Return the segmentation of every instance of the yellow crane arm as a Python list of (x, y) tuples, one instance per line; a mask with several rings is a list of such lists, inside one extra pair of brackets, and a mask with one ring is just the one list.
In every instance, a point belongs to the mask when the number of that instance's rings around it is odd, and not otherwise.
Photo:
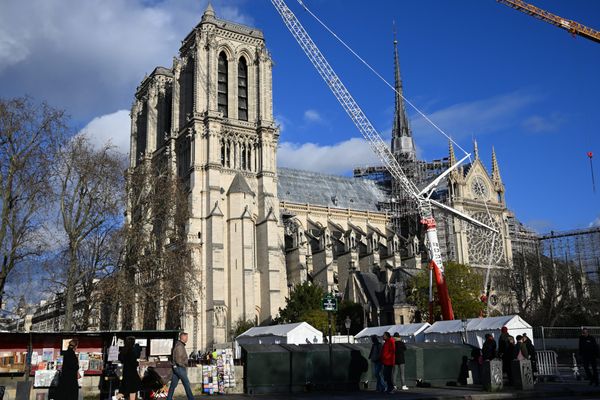
[(598, 43), (600, 43), (600, 31), (587, 27), (577, 22), (563, 18), (525, 2), (521, 0), (496, 0), (500, 3), (530, 15), (534, 17), (568, 31), (574, 35), (578, 35)]

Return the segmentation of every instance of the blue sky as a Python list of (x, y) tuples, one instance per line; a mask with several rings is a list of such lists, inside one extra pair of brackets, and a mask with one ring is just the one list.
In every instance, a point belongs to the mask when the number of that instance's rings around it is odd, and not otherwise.
[[(481, 157), (489, 167), (492, 145), (496, 150), (505, 184), (508, 205), (522, 221), (540, 231), (581, 228), (600, 221), (600, 75), (600, 44), (581, 38), (573, 38), (567, 32), (490, 0), (430, 0), (412, 1), (304, 0), (309, 7), (389, 81), (393, 79), (392, 21), (396, 21), (405, 94), (463, 147), (471, 152), (473, 139), (478, 140)], [(99, 142), (109, 138), (126, 152), (129, 139), (128, 112), (137, 83), (157, 65), (170, 66), (181, 41), (200, 19), (206, 0), (125, 1), (32, 0), (27, 2), (7, 1), (0, 3), (0, 95), (6, 97), (28, 94), (68, 110), (78, 128), (86, 128)], [(350, 175), (352, 167), (375, 162), (357, 131), (298, 46), (268, 0), (212, 1), (218, 16), (262, 28), (275, 63), (273, 71), (274, 111), (282, 127), (279, 164)], [(394, 93), (345, 50), (293, 0), (287, 1), (383, 137), (390, 137)], [(600, 2), (581, 0), (531, 0), (534, 5), (600, 30)], [(423, 158), (432, 159), (447, 156), (448, 141), (409, 110), (416, 143)], [(593, 194), (587, 151), (596, 153), (597, 194)]]

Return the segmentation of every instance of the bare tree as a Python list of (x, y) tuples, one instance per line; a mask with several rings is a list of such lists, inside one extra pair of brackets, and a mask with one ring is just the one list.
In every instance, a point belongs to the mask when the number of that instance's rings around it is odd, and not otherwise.
[[(123, 282), (135, 282), (136, 288), (135, 292), (124, 288), (121, 298), (130, 314), (135, 307), (144, 329), (155, 329), (158, 317), (163, 314), (167, 317), (163, 324), (167, 329), (180, 327), (184, 301), (188, 301), (194, 279), (188, 246), (186, 244), (186, 225), (188, 212), (187, 189), (167, 165), (145, 160), (128, 174), (128, 222), (125, 227), (126, 247), (123, 267), (121, 273), (127, 277)], [(130, 316), (127, 320), (132, 321), (134, 315)]]
[(65, 317), (63, 330), (73, 330), (73, 318), (76, 299), (76, 290), (94, 279), (95, 267), (100, 263), (94, 252), (98, 247), (90, 244), (91, 255), (93, 268), (89, 269), (82, 265), (84, 245), (92, 243), (97, 238), (102, 240), (102, 235), (111, 229), (107, 228), (116, 224), (122, 216), (123, 208), (124, 179), (123, 175), (124, 165), (124, 157), (107, 145), (96, 151), (86, 136), (79, 135), (72, 138), (59, 152), (56, 167), (57, 190), (60, 220), (67, 240), (67, 264), (65, 283)]
[(48, 175), (49, 166), (53, 161), (54, 154), (52, 150), (56, 147), (56, 142), (61, 142), (65, 136), (66, 128), (66, 118), (63, 111), (54, 109), (45, 104), (35, 104), (28, 98), (16, 98), (8, 100), (0, 99), (0, 211), (1, 215), (0, 228), (0, 249), (1, 255), (0, 278), (0, 308), (2, 308), (4, 290), (7, 279), (12, 270), (25, 261), (41, 252), (41, 242), (37, 236), (42, 222), (42, 211), (46, 205), (50, 190)]

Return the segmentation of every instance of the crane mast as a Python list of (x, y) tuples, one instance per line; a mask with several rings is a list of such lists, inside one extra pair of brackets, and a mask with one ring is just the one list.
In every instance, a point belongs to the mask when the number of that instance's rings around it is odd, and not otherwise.
[(578, 35), (598, 43), (600, 43), (600, 31), (587, 27), (575, 21), (569, 20), (539, 8), (522, 0), (496, 0), (500, 3), (530, 15), (534, 17), (568, 31), (574, 35)]
[(299, 21), (283, 0), (271, 0), (287, 27), (351, 119), (392, 176), (405, 191), (416, 200), (421, 221), (426, 227), (430, 260), (430, 267), (434, 271), (443, 318), (447, 320), (455, 319), (444, 274), (444, 270), (438, 238), (435, 220), (433, 215), (431, 201), (420, 193), (415, 184), (407, 178), (393, 154), (328, 62)]

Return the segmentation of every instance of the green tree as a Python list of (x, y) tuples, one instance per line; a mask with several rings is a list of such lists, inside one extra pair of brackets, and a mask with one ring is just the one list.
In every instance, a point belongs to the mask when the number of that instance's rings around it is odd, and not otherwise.
[(255, 324), (253, 320), (245, 320), (241, 318), (239, 318), (233, 325), (233, 327), (230, 332), (231, 336), (231, 340), (234, 340), (235, 338), (251, 328), (255, 326)]
[(290, 295), (286, 299), (286, 305), (284, 309), (279, 308), (279, 316), (275, 321), (278, 323), (285, 323), (306, 322), (318, 329), (322, 329), (327, 326), (327, 313), (321, 310), (321, 303), (325, 293), (321, 287), (305, 281), (304, 283), (295, 285)]
[[(455, 318), (469, 318), (478, 317), (484, 308), (484, 303), (480, 301), (481, 292), (483, 285), (483, 276), (476, 272), (466, 265), (448, 261), (445, 265), (445, 276), (448, 287), (449, 295), (451, 299)], [(417, 309), (421, 311), (424, 320), (429, 319), (429, 271), (425, 270), (414, 276), (410, 283), (411, 291), (409, 297), (409, 301), (416, 305)], [(434, 306), (433, 311), (434, 317), (442, 314), (437, 294), (437, 289), (434, 283)]]

